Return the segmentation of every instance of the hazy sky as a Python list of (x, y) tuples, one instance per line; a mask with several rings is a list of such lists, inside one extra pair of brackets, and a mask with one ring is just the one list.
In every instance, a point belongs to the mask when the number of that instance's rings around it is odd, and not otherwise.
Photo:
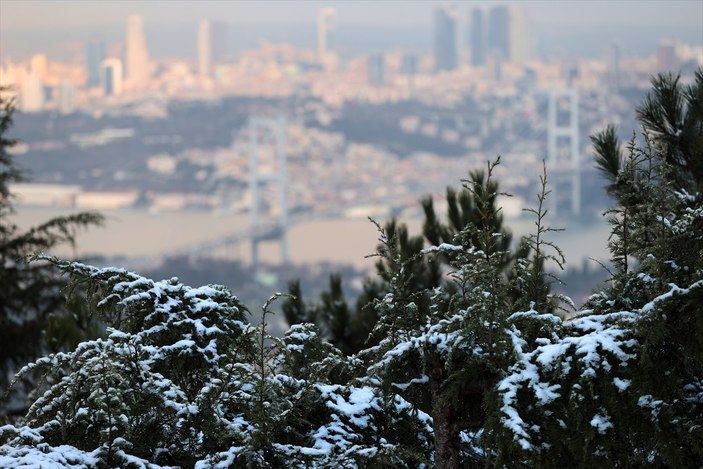
[(596, 25), (600, 24), (643, 25), (667, 25), (694, 26), (703, 24), (703, 0), (638, 1), (576, 0), (506, 2), (464, 1), (447, 2), (410, 0), (380, 1), (225, 1), (161, 0), (143, 1), (121, 0), (0, 0), (0, 26), (11, 30), (82, 26), (87, 23), (106, 24), (123, 20), (129, 13), (142, 13), (147, 21), (158, 22), (186, 21), (202, 17), (218, 18), (234, 22), (309, 22), (320, 7), (330, 5), (336, 7), (339, 21), (380, 25), (421, 25), (426, 23), (433, 9), (442, 4), (455, 4), (458, 8), (499, 3), (521, 3), (527, 6), (535, 24)]
[[(297, 24), (306, 35), (304, 45), (314, 42), (314, 22), (317, 11), (324, 6), (334, 6), (337, 12), (336, 22), (341, 32), (353, 30), (363, 40), (364, 26), (368, 27), (369, 35), (377, 34), (385, 28), (391, 31), (406, 30), (406, 38), (417, 27), (418, 43), (431, 44), (432, 11), (441, 5), (452, 4), (458, 8), (461, 21), (467, 20), (470, 8), (475, 6), (517, 3), (525, 5), (536, 35), (551, 39), (561, 34), (621, 35), (638, 34), (644, 38), (650, 30), (652, 35), (682, 35), (681, 39), (703, 44), (703, 0), (634, 1), (577, 0), (504, 2), (472, 1), (456, 1), (452, 2), (409, 0), (381, 1), (227, 1), (159, 0), (145, 1), (111, 0), (0, 0), (0, 53), (17, 57), (39, 52), (43, 41), (48, 48), (60, 41), (78, 41), (103, 33), (109, 41), (123, 36), (127, 16), (133, 12), (143, 15), (148, 36), (153, 34), (158, 55), (169, 54), (168, 43), (175, 43), (179, 35), (191, 39), (200, 18), (220, 19), (228, 22), (232, 29), (242, 34), (259, 34), (261, 39), (284, 40), (286, 31), (280, 24)], [(256, 24), (279, 25), (278, 30), (272, 29), (275, 37), (269, 38), (270, 29), (252, 29)], [(171, 27), (170, 36), (161, 32)], [(291, 37), (296, 33), (291, 29)]]

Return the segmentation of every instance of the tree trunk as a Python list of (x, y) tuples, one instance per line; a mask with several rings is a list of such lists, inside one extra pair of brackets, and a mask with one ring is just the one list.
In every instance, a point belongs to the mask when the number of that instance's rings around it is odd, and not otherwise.
[(430, 385), (432, 404), (432, 412), (435, 442), (435, 469), (460, 469), (460, 445), (458, 424), (455, 410), (452, 405), (450, 400), (445, 398), (442, 391), (442, 385), (445, 379), (444, 368), (440, 358), (433, 354), (428, 357)]

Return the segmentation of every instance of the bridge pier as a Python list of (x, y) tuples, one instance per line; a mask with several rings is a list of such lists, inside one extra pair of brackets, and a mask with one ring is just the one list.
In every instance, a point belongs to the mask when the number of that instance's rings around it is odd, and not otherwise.
[[(581, 205), (581, 185), (579, 143), (578, 90), (573, 88), (558, 90), (551, 90), (548, 95), (548, 152), (547, 165), (552, 181), (552, 190), (550, 211), (553, 216), (557, 216), (560, 190), (559, 186), (565, 183), (571, 185), (571, 215), (576, 216), (580, 215)], [(564, 125), (559, 123), (557, 106), (560, 98), (568, 98), (568, 123)], [(561, 153), (557, 141), (560, 137), (568, 140), (568, 150), (566, 158)]]
[[(278, 202), (280, 207), (278, 221), (281, 257), (281, 262), (286, 264), (289, 260), (288, 237), (288, 192), (287, 169), (287, 126), (286, 119), (282, 116), (275, 118), (249, 117), (249, 137), (250, 171), (249, 187), (251, 196), (251, 227), (254, 234), (251, 239), (251, 252), (252, 266), (256, 269), (259, 264), (259, 243), (263, 240), (257, 231), (260, 227), (260, 214), (263, 204), (260, 187), (264, 183), (272, 182), (276, 184), (278, 189)], [(274, 145), (277, 164), (277, 171), (265, 174), (259, 173), (259, 144), (267, 142), (267, 137), (275, 141)]]

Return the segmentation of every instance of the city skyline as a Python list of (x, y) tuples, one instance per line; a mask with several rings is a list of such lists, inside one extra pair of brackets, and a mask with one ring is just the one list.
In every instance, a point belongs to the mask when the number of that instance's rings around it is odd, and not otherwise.
[[(185, 3), (155, 2), (160, 8), (149, 2), (99, 2), (100, 12), (95, 2), (61, 2), (62, 10), (58, 12), (54, 2), (4, 0), (0, 5), (0, 61), (25, 59), (39, 52), (44, 52), (53, 60), (57, 55), (70, 56), (74, 42), (101, 39), (109, 42), (124, 41), (124, 22), (130, 14), (143, 16), (150, 56), (156, 58), (183, 56), (197, 61), (197, 45), (189, 38), (196, 35), (200, 18), (215, 18), (233, 25), (229, 44), (238, 51), (255, 46), (263, 41), (276, 42), (289, 42), (298, 47), (316, 47), (315, 23), (319, 11), (329, 5), (335, 5), (335, 39), (340, 49), (356, 53), (364, 49), (385, 50), (402, 47), (425, 51), (432, 48), (433, 25), (431, 19), (437, 7), (452, 3), (412, 1), (399, 10), (398, 2), (271, 2), (249, 3), (199, 2), (197, 10)], [(665, 34), (687, 42), (703, 42), (703, 25), (695, 19), (703, 16), (703, 2), (569, 2), (568, 7), (554, 8), (555, 2), (537, 1), (523, 4), (527, 14), (528, 30), (534, 30), (537, 52), (542, 54), (597, 53), (604, 51), (609, 45), (600, 43), (609, 36), (622, 44), (623, 54), (644, 46), (646, 41), (656, 41)], [(510, 2), (481, 2), (453, 2), (458, 11), (460, 47), (467, 47), (470, 9), (516, 5)], [(564, 37), (572, 37), (572, 42), (563, 41)], [(67, 18), (69, 11), (75, 15)]]
[[(681, 71), (684, 83), (703, 62), (703, 40), (681, 41), (673, 27), (645, 31), (647, 41), (621, 42), (604, 27), (591, 30), (591, 57), (572, 47), (584, 41), (578, 34), (551, 40), (540, 38), (553, 49), (533, 54), (535, 11), (530, 4), (465, 2), (446, 10), (444, 3), (434, 2), (419, 28), (405, 30), (382, 25), (368, 12), (372, 26), (355, 27), (349, 8), (319, 3), (300, 25), (267, 28), (204, 8), (182, 23), (163, 23), (132, 1), (116, 28), (88, 34), (81, 27), (72, 32), (72, 56), (57, 59), (38, 33), (27, 58), (0, 56), (0, 86), (10, 86), (19, 106), (17, 152), (33, 175), (33, 182), (18, 189), (22, 203), (32, 207), (132, 211), (136, 213), (195, 212), (238, 215), (253, 209), (252, 201), (261, 196), (261, 215), (270, 216), (289, 210), (301, 224), (312, 218), (339, 217), (340, 223), (402, 214), (415, 220), (419, 215), (417, 200), (424, 193), (443, 204), (442, 189), (468, 170), (480, 167), (499, 154), (505, 159), (497, 175), (514, 197), (504, 203), (506, 216), (521, 222), (522, 208), (530, 204), (536, 177), (531, 169), (547, 156), (554, 176), (552, 213), (585, 223), (601, 222), (606, 197), (584, 197), (600, 187), (598, 176), (588, 164), (589, 142), (584, 136), (608, 122), (616, 123), (623, 139), (634, 125), (632, 110), (655, 72)], [(290, 191), (284, 201), (264, 182), (260, 193), (247, 163), (251, 155), (250, 118), (285, 116)], [(561, 156), (569, 148), (552, 138), (564, 131), (564, 97), (551, 92), (570, 88), (574, 127), (570, 128), (572, 161)], [(262, 175), (271, 172), (273, 148), (261, 139)], [(54, 43), (67, 45), (65, 36)]]

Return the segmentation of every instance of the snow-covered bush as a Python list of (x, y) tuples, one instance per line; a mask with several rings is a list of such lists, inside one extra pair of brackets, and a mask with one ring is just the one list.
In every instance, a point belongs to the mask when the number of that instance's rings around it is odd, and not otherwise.
[(20, 467), (27, 462), (55, 467), (242, 467), (356, 467), (382, 463), (391, 468), (430, 460), (432, 436), (431, 419), (397, 395), (382, 393), (377, 387), (348, 384), (361, 365), (357, 359), (345, 359), (339, 350), (321, 339), (314, 324), (294, 325), (281, 339), (267, 335), (266, 317), (270, 303), (265, 304), (262, 322), (256, 327), (247, 322), (244, 308), (226, 288), (218, 286), (188, 287), (174, 279), (157, 282), (121, 269), (93, 267), (45, 257), (71, 276), (71, 283), (87, 285), (88, 301), (108, 326), (106, 338), (83, 342), (72, 352), (52, 354), (23, 368), (16, 380), (33, 373), (42, 375), (43, 383), (22, 427), (0, 427), (0, 459), (6, 467)]
[(246, 380), (254, 350), (253, 333), (256, 329), (245, 321), (244, 310), (233, 295), (223, 287), (213, 286), (190, 288), (173, 279), (157, 282), (120, 269), (104, 269), (50, 259), (71, 276), (71, 283), (88, 283), (89, 298), (108, 327), (106, 338), (83, 342), (72, 352), (52, 354), (25, 367), (19, 374), (19, 378), (31, 372), (42, 373), (46, 385), (28, 412), (26, 424), (34, 428), (49, 445), (69, 444), (88, 452), (103, 446), (105, 464), (112, 464), (114, 452), (121, 450), (150, 461), (188, 466), (214, 448), (244, 441), (249, 425), (241, 416), (246, 400)]
[(509, 332), (514, 345), (516, 360), (496, 387), (499, 397), (490, 427), (498, 437), (498, 462), (527, 461), (546, 468), (579, 465), (598, 467), (638, 467), (652, 465), (671, 467), (699, 467), (703, 452), (703, 165), (703, 70), (698, 70), (694, 83), (683, 88), (676, 77), (667, 74), (653, 79), (654, 90), (636, 111), (644, 129), (642, 146), (632, 139), (624, 156), (612, 127), (593, 137), (599, 167), (610, 181), (608, 189), (618, 202), (608, 213), (613, 228), (610, 243), (614, 271), (609, 285), (589, 299), (585, 309), (563, 323), (534, 310), (511, 315)]
[[(544, 270), (545, 261), (562, 262), (560, 251), (544, 237), (552, 230), (545, 225), (546, 173), (535, 211), (537, 232), (512, 249), (502, 226), (492, 165), (464, 181), (472, 214), (463, 230), (445, 232), (450, 238), (410, 255), (394, 237), (381, 230), (383, 293), (373, 304), (378, 320), (372, 333), (378, 342), (349, 357), (323, 339), (315, 324), (295, 324), (280, 339), (267, 333), (267, 319), (274, 296), (264, 305), (259, 325), (249, 324), (246, 310), (224, 286), (186, 287), (175, 279), (157, 282), (117, 268), (102, 269), (43, 257), (63, 270), (88, 296), (84, 301), (107, 326), (106, 338), (82, 342), (74, 351), (47, 356), (23, 368), (17, 379), (38, 373), (43, 379), (22, 427), (0, 426), (0, 466), (83, 467), (294, 467), (585, 467), (698, 467), (703, 459), (703, 81), (703, 69), (684, 93), (674, 77), (655, 79), (655, 93), (638, 112), (645, 125), (643, 149), (631, 142), (628, 155), (623, 156), (612, 128), (594, 139), (600, 169), (611, 176), (609, 190), (618, 201), (611, 213), (612, 280), (565, 321), (554, 313), (565, 301), (549, 294), (550, 277)], [(430, 262), (436, 262), (431, 281), (416, 278)], [(675, 112), (657, 110), (653, 98), (663, 107), (687, 105)]]

